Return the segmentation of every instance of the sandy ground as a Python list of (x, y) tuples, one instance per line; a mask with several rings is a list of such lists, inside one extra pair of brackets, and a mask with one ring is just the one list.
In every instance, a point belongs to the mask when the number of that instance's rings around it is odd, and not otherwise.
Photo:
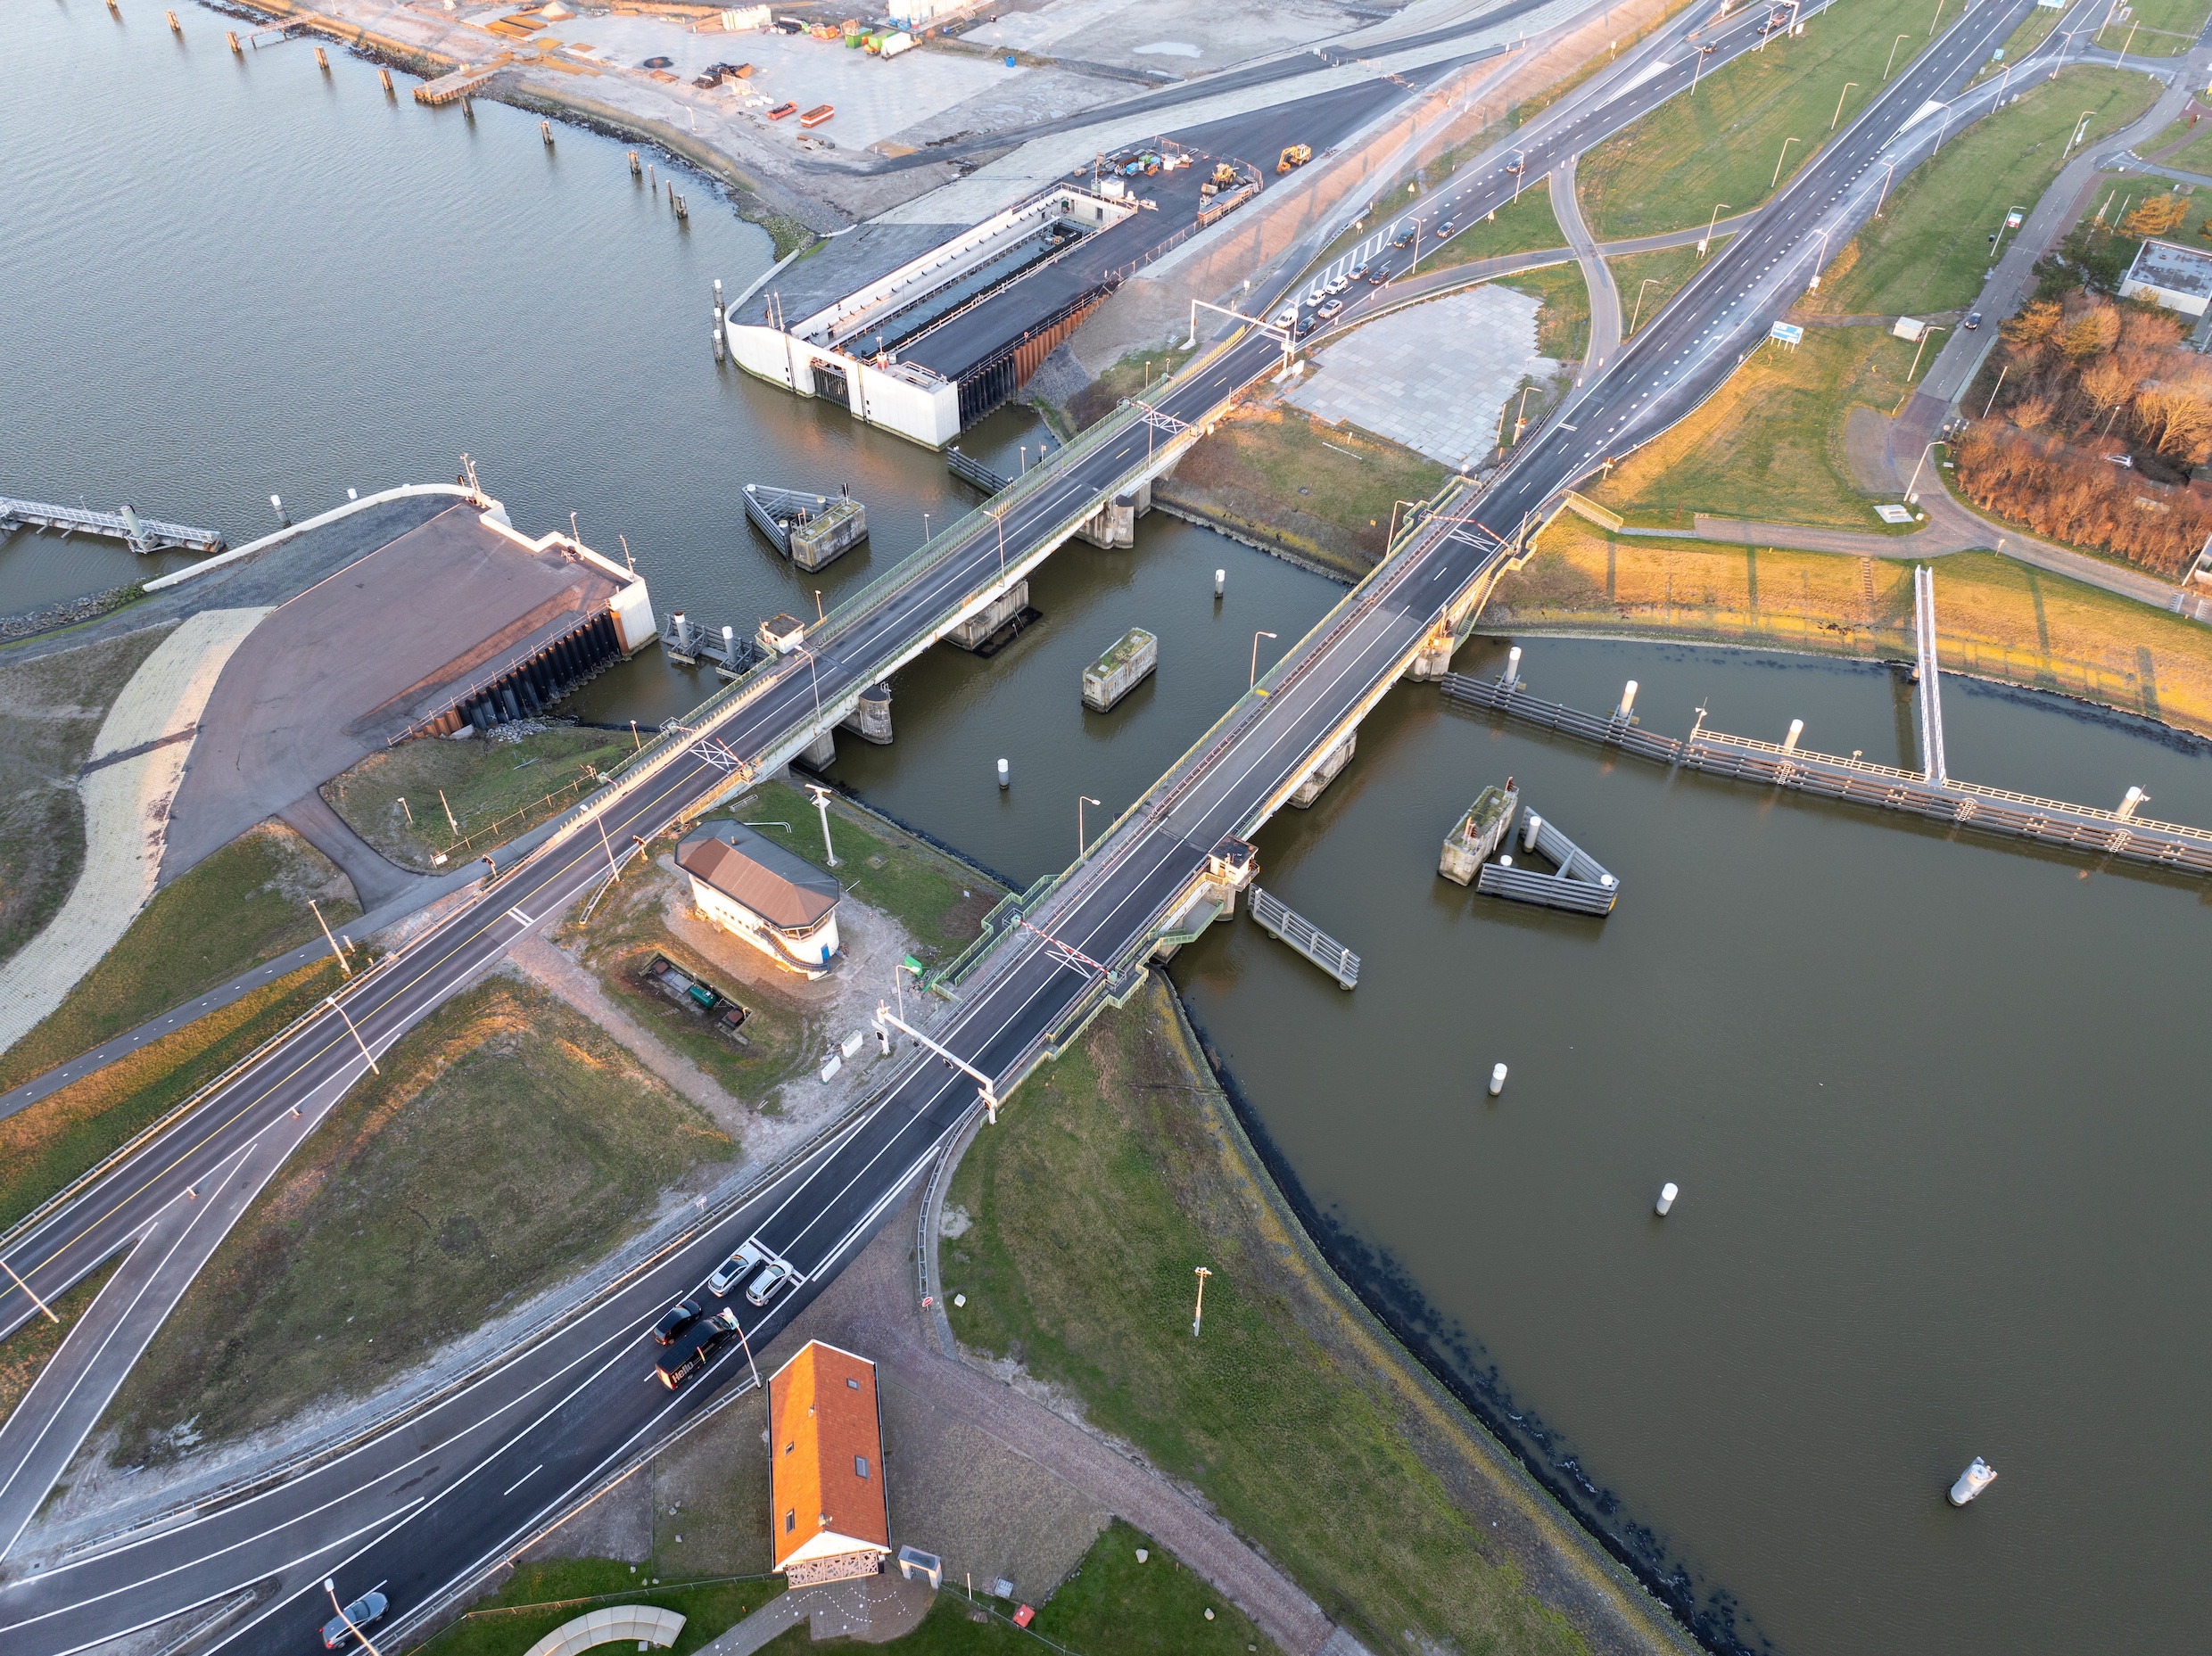
[(105, 718), (78, 785), (85, 810), (87, 846), (85, 866), (67, 901), (45, 928), (0, 970), (0, 1050), (11, 1045), (54, 1009), (75, 983), (111, 949), (153, 894), (165, 839), (169, 807), (181, 779), (197, 722), (226, 662), (268, 611), (266, 607), (204, 611), (188, 619), (158, 647), (126, 685)]

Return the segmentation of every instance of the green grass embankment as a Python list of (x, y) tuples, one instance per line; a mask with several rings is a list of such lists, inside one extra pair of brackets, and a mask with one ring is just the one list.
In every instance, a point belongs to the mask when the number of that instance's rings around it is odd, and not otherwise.
[(501, 976), (448, 1001), (380, 1059), (381, 1074), (358, 1082), (226, 1238), (130, 1373), (110, 1412), (127, 1455), (166, 1458), (200, 1440), (222, 1440), (277, 1423), (326, 1395), (368, 1395), (455, 1337), (583, 1266), (651, 1217), (662, 1195), (703, 1163), (726, 1161), (737, 1148), (723, 1133), (583, 1017), (534, 986)]
[[(1648, 325), (1662, 311), (1666, 304), (1704, 263), (1694, 245), (1622, 256), (1607, 260), (1620, 300), (1622, 336), (1624, 341)], [(1710, 252), (1717, 254), (1728, 238), (1720, 236)]]
[(314, 848), (280, 825), (267, 824), (243, 834), (162, 888), (108, 953), (78, 983), (57, 1009), (0, 1058), (0, 1091), (18, 1085), (259, 965), (323, 935), (309, 902), (316, 902), (334, 933), (360, 914), (349, 880)]
[[(1121, 1012), (1103, 1014), (1076, 1048), (1031, 1078), (994, 1130), (978, 1136), (956, 1173), (947, 1199), (973, 1216), (970, 1230), (945, 1243), (939, 1265), (957, 1336), (970, 1347), (1010, 1357), (1078, 1399), (1096, 1426), (1131, 1443), (1167, 1476), (1188, 1482), (1373, 1651), (1408, 1648), (1568, 1652), (1587, 1648), (1567, 1617), (1531, 1593), (1524, 1569), (1564, 1570), (1648, 1629), (1658, 1612), (1617, 1578), (1582, 1537), (1343, 1295), (1265, 1182), (1162, 984), (1155, 978)], [(1203, 1338), (1191, 1338), (1194, 1265), (1209, 1265)]]
[(2141, 58), (2175, 57), (2185, 54), (2200, 37), (2208, 21), (2206, 0), (2129, 0), (2125, 17), (2115, 8), (2111, 13), (2114, 21), (2105, 23), (2092, 39), (2101, 48)]
[(428, 871), (442, 853), (456, 862), (481, 855), (572, 807), (598, 786), (594, 775), (620, 764), (638, 746), (631, 733), (556, 725), (515, 740), (420, 738), (367, 757), (322, 787), (325, 798), (345, 821), (384, 855), (403, 866)]
[(2142, 115), (2161, 89), (2144, 76), (2106, 69), (2074, 67), (2053, 81), (2038, 75), (2009, 105), (1946, 140), (1941, 153), (1892, 184), (1879, 219), (1870, 219), (1831, 260), (1820, 292), (1799, 299), (1799, 309), (1820, 315), (1919, 315), (1966, 308), (1982, 290), (1993, 245), (1987, 238), (2002, 226), (2009, 209), (2031, 211), (2065, 164), (2067, 145), (2084, 112), (2091, 112), (2091, 143), (2109, 136)]
[(1894, 45), (1895, 56), (1889, 76), (1905, 68), (1927, 43), (1931, 12), (1925, 0), (1862, 0), (1811, 18), (1802, 37), (1774, 36), (1766, 45), (1702, 76), (1695, 95), (1677, 95), (1585, 154), (1578, 169), (1585, 219), (1601, 243), (1704, 224), (1719, 202), (1737, 214), (1754, 210), (1804, 165), (1828, 139), (1839, 97), (1845, 120), (1879, 89)]
[[(1476, 220), (1438, 246), (1424, 236), (1419, 252), (1418, 272), (1423, 274), (1491, 258), (1565, 248), (1566, 240), (1551, 205), (1548, 176), (1528, 181), (1516, 200), (1498, 208), (1492, 218)], [(1415, 251), (1412, 247), (1382, 256), (1399, 268), (1410, 268)]]

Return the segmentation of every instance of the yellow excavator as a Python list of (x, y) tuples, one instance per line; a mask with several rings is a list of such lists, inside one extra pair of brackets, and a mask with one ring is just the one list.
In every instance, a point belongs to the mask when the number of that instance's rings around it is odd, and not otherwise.
[(1240, 180), (1240, 177), (1234, 166), (1225, 161), (1216, 164), (1209, 181), (1218, 188), (1236, 185)]
[(1309, 145), (1302, 143), (1285, 147), (1281, 152), (1276, 170), (1279, 175), (1289, 172), (1293, 167), (1305, 164), (1311, 160), (1312, 151)]

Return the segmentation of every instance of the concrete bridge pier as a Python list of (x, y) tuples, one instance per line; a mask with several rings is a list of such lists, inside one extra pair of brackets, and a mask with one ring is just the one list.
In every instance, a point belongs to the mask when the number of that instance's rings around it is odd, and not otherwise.
[(1105, 550), (1133, 547), (1136, 520), (1151, 510), (1151, 482), (1148, 479), (1133, 489), (1113, 495), (1077, 532), (1077, 537)]
[(1441, 679), (1450, 669), (1451, 660), (1460, 640), (1449, 623), (1440, 623), (1424, 636), (1403, 676), (1416, 682)]
[(799, 757), (806, 766), (818, 770), (825, 769), (835, 762), (836, 751), (833, 728), (823, 729), (802, 752)]
[(1340, 741), (1329, 748), (1287, 802), (1294, 808), (1307, 809), (1346, 766), (1356, 753), (1357, 731), (1356, 728), (1347, 730)]
[(975, 651), (1009, 622), (1028, 608), (1029, 590), (1028, 580), (1022, 579), (985, 607), (965, 620), (945, 635), (945, 641), (964, 650)]
[[(890, 745), (893, 740), (891, 713), (891, 690), (887, 683), (878, 683), (860, 694), (854, 711), (843, 721), (840, 727), (854, 731), (864, 740), (876, 745)], [(826, 733), (821, 742), (830, 745), (830, 754), (821, 762), (827, 763), (834, 755), (834, 740)], [(813, 749), (810, 748), (808, 757), (811, 764)]]

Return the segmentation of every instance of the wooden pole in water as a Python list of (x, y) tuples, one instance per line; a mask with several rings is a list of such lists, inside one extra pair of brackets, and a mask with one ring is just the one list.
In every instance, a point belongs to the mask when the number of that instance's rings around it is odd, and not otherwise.
[(229, 49), (236, 55), (243, 55), (243, 50), (235, 31), (226, 31), (225, 37)]
[(176, 14), (174, 11), (167, 11), (164, 15), (169, 27), (175, 32), (181, 33), (181, 28)]
[(383, 89), (388, 94), (392, 94), (394, 89), (391, 76), (388, 69), (380, 69), (379, 73), (380, 80)]
[(330, 71), (325, 49), (318, 45), (314, 48), (314, 55), (318, 69), (326, 74)]
[(549, 149), (554, 147), (555, 141), (549, 120), (541, 119), (541, 138), (546, 147)]
[(642, 170), (636, 150), (627, 151), (627, 159), (629, 169), (633, 177), (642, 177)]

